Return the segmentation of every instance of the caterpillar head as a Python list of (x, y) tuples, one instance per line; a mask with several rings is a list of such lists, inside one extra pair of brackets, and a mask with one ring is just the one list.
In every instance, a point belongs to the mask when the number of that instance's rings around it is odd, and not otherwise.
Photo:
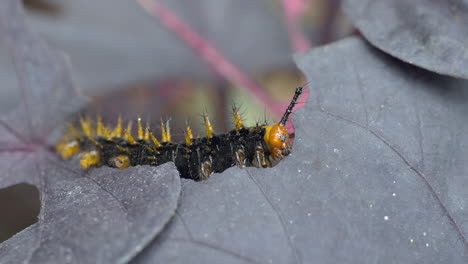
[(265, 130), (264, 140), (273, 158), (279, 158), (283, 157), (288, 148), (287, 140), (289, 137), (288, 131), (284, 125), (280, 123), (270, 126), (264, 126)]
[(301, 87), (297, 87), (294, 96), (282, 118), (280, 122), (272, 126), (264, 126), (265, 130), (264, 140), (267, 145), (272, 157), (277, 159), (282, 157), (288, 153), (290, 143), (288, 142), (289, 134), (285, 125), (294, 107), (297, 102), (298, 98), (302, 92), (303, 88)]

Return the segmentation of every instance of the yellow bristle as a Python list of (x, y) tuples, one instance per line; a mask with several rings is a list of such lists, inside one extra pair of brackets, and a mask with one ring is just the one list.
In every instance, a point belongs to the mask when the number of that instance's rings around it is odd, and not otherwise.
[(206, 135), (209, 138), (211, 138), (214, 131), (213, 126), (212, 126), (208, 116), (206, 113), (203, 116), (204, 120)]
[(101, 148), (103, 147), (101, 143), (100, 143), (95, 139), (92, 137), (88, 137), (88, 140), (92, 142), (93, 144), (100, 148)]
[(130, 120), (127, 125), (127, 127), (124, 133), (124, 139), (125, 139), (131, 144), (135, 144), (137, 143), (133, 137), (131, 133), (132, 133), (132, 123)]
[(144, 140), (149, 141), (150, 139), (150, 128), (148, 123), (147, 122), (146, 127), (144, 134)]
[(96, 135), (98, 136), (102, 136), (102, 130), (103, 126), (102, 121), (102, 117), (99, 115), (97, 115), (96, 120)]
[(116, 147), (119, 151), (123, 152), (130, 153), (130, 150), (127, 148), (125, 148), (119, 145), (116, 146)]
[(147, 145), (145, 145), (144, 148), (149, 152), (153, 152), (154, 150), (154, 149)]
[(128, 130), (125, 130), (124, 135), (124, 139), (128, 141), (131, 144), (136, 144), (136, 141), (135, 140)]
[(171, 142), (170, 126), (169, 123), (170, 120), (166, 121), (166, 123), (165, 125), (161, 119), (161, 140), (164, 142)]
[(122, 135), (122, 119), (120, 115), (119, 115), (116, 126), (112, 132), (111, 132), (110, 136), (111, 138), (114, 137), (121, 137)]
[(80, 118), (80, 122), (82, 131), (85, 136), (90, 137), (91, 137), (93, 133), (92, 134), (91, 120), (87, 118), (86, 119)]
[(187, 136), (191, 139), (193, 139), (193, 135), (191, 127), (187, 124), (186, 126), (186, 130)]
[(160, 142), (158, 141), (154, 135), (150, 132), (149, 131), (149, 136), (154, 145), (154, 149), (156, 153), (157, 152), (157, 148), (161, 146)]
[(132, 121), (130, 121), (127, 123), (127, 127), (126, 129), (131, 135), (132, 131), (132, 127), (133, 125)]
[(239, 113), (239, 107), (238, 109), (235, 105), (232, 110), (234, 112), (232, 112), (235, 128), (237, 130), (241, 130), (239, 129), (243, 128), (243, 121), (241, 115)]
[(102, 136), (106, 138), (106, 139), (110, 139), (110, 135), (108, 131), (104, 125), (103, 125), (102, 121), (102, 117), (98, 115), (97, 118), (97, 122), (96, 133), (98, 136)]
[(171, 134), (170, 123), (169, 125), (170, 120), (167, 120), (166, 123), (166, 128), (167, 138), (167, 142), (171, 142)]
[(139, 140), (145, 139), (144, 138), (144, 133), (141, 121), (141, 119), (142, 118), (138, 117), (137, 122), (137, 129), (138, 127), (137, 136)]
[(191, 145), (192, 144), (192, 140), (191, 140), (193, 137), (192, 131), (189, 125), (187, 124), (186, 124), (185, 141), (187, 145)]
[(161, 139), (164, 143), (167, 139), (167, 135), (165, 125), (162, 120), (161, 118)]

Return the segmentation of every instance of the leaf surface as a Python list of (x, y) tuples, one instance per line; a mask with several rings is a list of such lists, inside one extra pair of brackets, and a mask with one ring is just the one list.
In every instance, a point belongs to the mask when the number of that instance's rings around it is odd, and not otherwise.
[(468, 75), (468, 26), (468, 2), (464, 0), (438, 1), (430, 0), (416, 0), (412, 1), (398, 0), (390, 1), (380, 0), (376, 1), (370, 0), (344, 0), (343, 5), (344, 11), (351, 19), (353, 23), (370, 42), (383, 51), (404, 61), (434, 72), (467, 79)]

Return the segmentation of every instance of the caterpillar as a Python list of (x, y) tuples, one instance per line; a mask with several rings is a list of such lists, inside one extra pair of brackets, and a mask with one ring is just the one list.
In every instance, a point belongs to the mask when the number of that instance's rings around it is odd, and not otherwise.
[(203, 115), (206, 137), (200, 138), (195, 138), (189, 125), (187, 123), (184, 134), (185, 143), (172, 143), (169, 121), (165, 122), (161, 121), (161, 141), (156, 138), (148, 125), (144, 130), (141, 118), (137, 118), (137, 134), (132, 136), (132, 121), (128, 123), (127, 127), (123, 128), (121, 116), (117, 119), (117, 125), (113, 128), (106, 127), (98, 115), (95, 123), (89, 118), (80, 118), (80, 128), (69, 124), (61, 139), (54, 146), (56, 152), (64, 159), (68, 159), (75, 155), (79, 155), (80, 166), (85, 169), (95, 167), (107, 166), (121, 169), (125, 169), (131, 166), (144, 165), (157, 166), (167, 162), (174, 162), (181, 177), (198, 181), (207, 179), (214, 172), (218, 173), (236, 165), (240, 167), (272, 167), (285, 156), (289, 155), (292, 143), (293, 134), (289, 133), (285, 125), (302, 91), (303, 87), (298, 87), (280, 122), (270, 125), (264, 124), (245, 128), (238, 108), (234, 106), (232, 113), (234, 124), (234, 130), (221, 134), (215, 134), (207, 113)]

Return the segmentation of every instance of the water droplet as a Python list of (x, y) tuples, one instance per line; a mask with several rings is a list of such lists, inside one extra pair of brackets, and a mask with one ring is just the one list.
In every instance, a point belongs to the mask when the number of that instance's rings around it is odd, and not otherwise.
[(410, 243), (413, 243), (415, 241), (412, 239), (410, 239)]
[(307, 216), (310, 217), (311, 215), (311, 213), (307, 213)]
[(393, 183), (395, 184), (396, 182), (394, 179)]
[(423, 232), (423, 236), (426, 236), (428, 234), (425, 232)]
[(425, 247), (429, 247), (429, 243), (424, 244), (427, 246)]
[(392, 196), (395, 197), (396, 195), (396, 193), (392, 193)]
[(301, 173), (301, 170), (299, 169), (296, 171), (299, 173)]
[(333, 153), (338, 153), (340, 151), (337, 149), (332, 150), (335, 152)]
[(387, 221), (389, 220), (389, 217), (388, 216), (384, 216), (384, 220)]

